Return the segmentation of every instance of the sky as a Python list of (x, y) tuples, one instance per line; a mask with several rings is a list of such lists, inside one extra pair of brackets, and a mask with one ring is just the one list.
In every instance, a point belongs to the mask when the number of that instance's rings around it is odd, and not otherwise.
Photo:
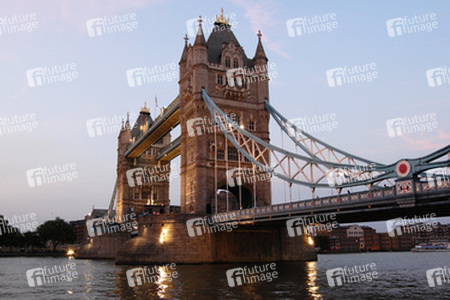
[[(154, 117), (178, 95), (178, 63), (184, 44), (183, 35), (189, 34), (191, 43), (198, 15), (203, 17), (205, 26), (219, 14), (222, 7), (233, 26), (233, 31), (249, 57), (253, 57), (257, 43), (257, 31), (261, 30), (265, 51), (273, 67), (270, 85), (270, 101), (287, 119), (320, 120), (325, 129), (312, 133), (322, 140), (354, 154), (387, 164), (394, 163), (403, 158), (420, 157), (450, 144), (450, 122), (448, 118), (450, 87), (448, 51), (450, 47), (450, 3), (446, 1), (260, 1), (253, 0), (211, 1), (119, 1), (50, 1), (25, 1), (2, 1), (0, 8), (0, 213), (10, 217), (35, 213), (39, 222), (59, 216), (67, 220), (82, 219), (91, 209), (108, 207), (116, 176), (117, 133), (114, 129), (129, 112), (134, 119), (146, 102)], [(133, 86), (126, 74), (127, 70), (144, 67), (157, 69), (164, 77), (161, 81)], [(35, 169), (45, 167), (51, 172), (62, 172), (69, 175), (61, 182), (41, 184), (29, 182), (27, 175)], [(403, 126), (400, 130), (394, 121), (400, 118), (421, 124), (422, 132), (410, 132)], [(98, 18), (104, 18), (107, 24), (119, 24), (121, 31), (99, 31)], [(179, 204), (179, 179), (171, 182), (171, 203)], [(94, 132), (89, 125), (100, 117), (108, 124), (105, 132)], [(283, 202), (283, 184), (275, 181), (273, 191), (275, 203)], [(280, 129), (271, 121), (271, 142), (280, 146)], [(349, 73), (358, 72), (358, 81), (349, 82)], [(407, 27), (400, 27), (398, 18), (406, 19)], [(42, 72), (58, 78), (42, 77)], [(179, 158), (173, 162), (179, 166)]]

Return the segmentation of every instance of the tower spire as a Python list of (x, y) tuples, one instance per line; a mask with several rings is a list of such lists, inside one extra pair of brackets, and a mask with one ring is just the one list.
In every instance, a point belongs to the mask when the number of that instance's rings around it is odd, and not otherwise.
[(196, 38), (194, 44), (195, 45), (206, 45), (206, 42), (202, 28), (202, 18), (200, 15), (198, 20), (199, 26)]
[(267, 61), (268, 61), (267, 57), (265, 53), (264, 48), (262, 44), (262, 34), (260, 30), (259, 30), (257, 34), (258, 38), (258, 43), (254, 59), (256, 60), (257, 59), (261, 58)]

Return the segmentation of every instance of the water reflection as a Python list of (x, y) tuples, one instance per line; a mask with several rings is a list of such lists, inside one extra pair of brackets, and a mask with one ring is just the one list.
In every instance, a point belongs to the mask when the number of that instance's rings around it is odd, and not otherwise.
[(307, 290), (310, 296), (312, 296), (312, 299), (323, 299), (322, 294), (321, 296), (319, 292), (318, 294), (319, 288), (319, 287), (316, 282), (317, 280), (317, 271), (318, 273), (317, 266), (317, 262), (308, 262), (306, 263), (307, 281), (307, 286), (308, 286)]

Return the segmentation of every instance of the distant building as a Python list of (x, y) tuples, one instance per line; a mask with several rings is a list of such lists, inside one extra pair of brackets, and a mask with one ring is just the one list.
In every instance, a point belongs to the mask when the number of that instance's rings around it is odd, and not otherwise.
[(86, 241), (87, 237), (86, 221), (84, 220), (77, 220), (75, 221), (70, 221), (69, 223), (74, 229), (76, 236), (76, 244), (82, 244)]

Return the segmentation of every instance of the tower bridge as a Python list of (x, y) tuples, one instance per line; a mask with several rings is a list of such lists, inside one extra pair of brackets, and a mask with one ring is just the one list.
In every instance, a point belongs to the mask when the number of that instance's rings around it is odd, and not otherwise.
[[(228, 22), (223, 16), (217, 18), (214, 29), (206, 41), (200, 18), (198, 31), (193, 44), (188, 44), (187, 36), (179, 63), (180, 73), (178, 97), (153, 121), (147, 108), (142, 109), (132, 130), (128, 118), (118, 137), (117, 181), (110, 207), (110, 215), (116, 203), (116, 215), (140, 214), (138, 236), (126, 242), (114, 255), (118, 263), (174, 262), (181, 263), (257, 261), (290, 261), (315, 259), (316, 255), (312, 246), (308, 245), (306, 237), (288, 237), (285, 220), (296, 217), (335, 213), (341, 222), (355, 222), (376, 221), (403, 216), (431, 212), (444, 216), (450, 215), (450, 187), (448, 175), (450, 145), (423, 157), (399, 160), (390, 164), (379, 163), (337, 148), (303, 131), (278, 112), (270, 98), (267, 68), (268, 61), (259, 32), (257, 46), (253, 58), (249, 58), (235, 36)], [(166, 172), (170, 172), (169, 163), (179, 155), (181, 189), (180, 212), (175, 214), (169, 199), (169, 180), (145, 182), (141, 168), (164, 165)], [(209, 235), (189, 237), (187, 221), (208, 216), (215, 216), (218, 224), (233, 217), (239, 226), (236, 230)], [(271, 194), (271, 180), (273, 176), (285, 182), (292, 196), (292, 186), (305, 186), (312, 192), (310, 197), (281, 204), (272, 204), (281, 197)], [(269, 121), (272, 117), (296, 152), (270, 143)], [(237, 176), (245, 176), (244, 168), (249, 174), (266, 173), (266, 180), (235, 180)], [(317, 197), (316, 190), (332, 188), (337, 195)], [(180, 136), (172, 140), (171, 131), (179, 125), (181, 130)], [(351, 187), (363, 187), (364, 191), (352, 193)], [(155, 206), (160, 207), (159, 214), (151, 214)], [(434, 170), (447, 170), (443, 174)]]

